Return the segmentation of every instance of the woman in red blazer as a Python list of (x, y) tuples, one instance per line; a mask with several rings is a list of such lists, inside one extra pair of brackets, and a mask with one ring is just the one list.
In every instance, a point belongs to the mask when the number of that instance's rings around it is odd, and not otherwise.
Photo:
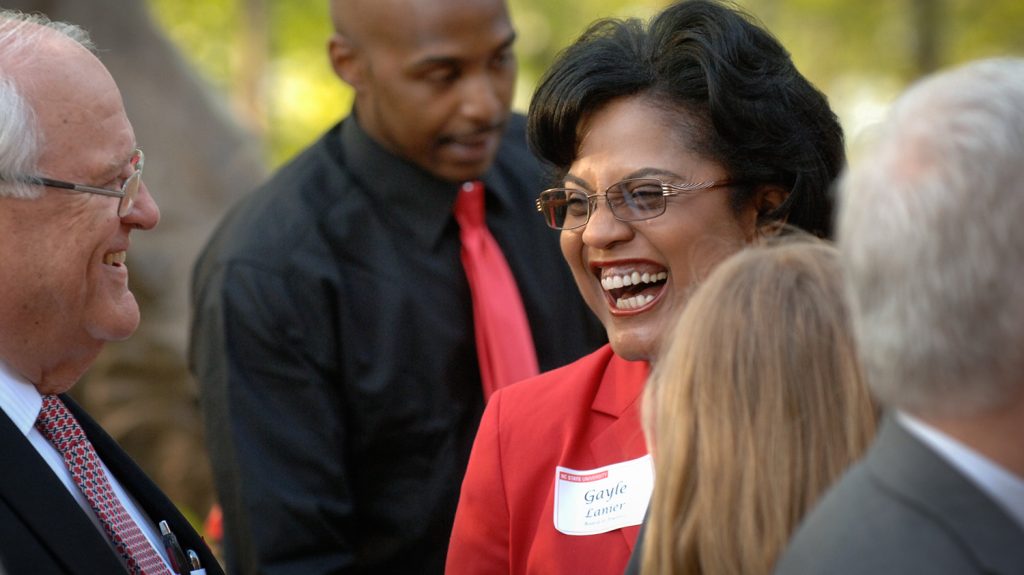
[(772, 36), (743, 15), (716, 2), (697, 0), (673, 4), (646, 25), (636, 20), (600, 20), (559, 57), (542, 81), (528, 111), (532, 149), (560, 171), (559, 187), (542, 192), (537, 205), (550, 227), (560, 230), (560, 245), (584, 299), (606, 328), (610, 344), (572, 364), (498, 391), (487, 404), (465, 477), (449, 549), (447, 573), (491, 573), (620, 574), (627, 563), (653, 487), (653, 475), (639, 420), (639, 400), (649, 368), (690, 292), (717, 262), (783, 221), (823, 237), (831, 232), (831, 201), (826, 192), (844, 162), (841, 129), (825, 98), (794, 67), (786, 51)]

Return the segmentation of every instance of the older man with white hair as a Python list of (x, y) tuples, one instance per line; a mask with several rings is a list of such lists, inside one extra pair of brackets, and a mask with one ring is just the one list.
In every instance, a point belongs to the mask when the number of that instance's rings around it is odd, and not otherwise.
[(187, 555), (190, 550), (210, 575), (222, 573), (209, 549), (174, 505), (99, 426), (66, 394), (93, 363), (106, 342), (127, 339), (140, 324), (139, 308), (129, 287), (126, 260), (133, 232), (155, 228), (161, 214), (142, 179), (143, 157), (114, 79), (91, 51), (87, 34), (79, 27), (0, 9), (0, 237), (0, 379), (0, 564), (11, 573), (48, 573), (162, 575), (187, 572), (193, 564)]
[(1024, 574), (1024, 177), (1024, 59), (998, 59), (978, 62), (933, 76), (912, 87), (894, 106), (875, 145), (843, 179), (838, 240), (846, 270), (857, 339), (870, 387), (890, 414), (868, 455), (838, 483), (803, 523), (776, 569), (777, 574)]

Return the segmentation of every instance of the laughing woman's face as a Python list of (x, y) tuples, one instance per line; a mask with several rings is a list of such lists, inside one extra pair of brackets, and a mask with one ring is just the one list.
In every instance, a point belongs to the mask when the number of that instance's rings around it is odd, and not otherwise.
[(657, 179), (673, 185), (688, 185), (729, 179), (729, 175), (720, 165), (695, 153), (680, 134), (678, 115), (653, 106), (641, 97), (627, 97), (607, 104), (587, 119), (578, 155), (568, 171), (564, 186), (602, 195), (586, 226), (561, 232), (560, 243), (582, 295), (603, 324), (615, 353), (628, 360), (653, 359), (660, 349), (662, 335), (668, 332), (695, 286), (715, 264), (744, 245), (752, 237), (756, 214), (752, 206), (737, 212), (729, 205), (729, 188), (721, 187), (668, 197), (665, 213), (647, 220), (626, 222), (615, 219), (603, 197), (604, 191), (621, 180), (640, 177)]

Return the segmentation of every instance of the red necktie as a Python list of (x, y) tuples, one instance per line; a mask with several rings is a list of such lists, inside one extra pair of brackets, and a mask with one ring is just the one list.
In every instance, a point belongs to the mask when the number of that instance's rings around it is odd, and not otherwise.
[(89, 504), (131, 575), (171, 575), (165, 564), (116, 497), (100, 463), (99, 457), (78, 423), (56, 395), (46, 395), (36, 426), (44, 437), (52, 444), (63, 457), (75, 483), (86, 497)]
[(486, 226), (484, 208), (484, 191), (482, 182), (474, 181), (463, 184), (454, 206), (455, 217), (460, 227), (461, 258), (469, 284), (472, 300), (476, 343), (485, 401), (500, 388), (538, 373), (536, 354), (524, 307), (514, 278), (500, 248)]

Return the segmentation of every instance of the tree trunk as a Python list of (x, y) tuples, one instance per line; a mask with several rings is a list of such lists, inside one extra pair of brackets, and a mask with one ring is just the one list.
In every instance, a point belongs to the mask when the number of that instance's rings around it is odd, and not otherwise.
[(913, 47), (913, 54), (914, 74), (919, 78), (938, 70), (941, 64), (941, 56), (940, 51), (943, 34), (941, 29), (945, 0), (911, 0), (911, 7), (912, 24), (910, 28), (915, 33), (915, 41)]

